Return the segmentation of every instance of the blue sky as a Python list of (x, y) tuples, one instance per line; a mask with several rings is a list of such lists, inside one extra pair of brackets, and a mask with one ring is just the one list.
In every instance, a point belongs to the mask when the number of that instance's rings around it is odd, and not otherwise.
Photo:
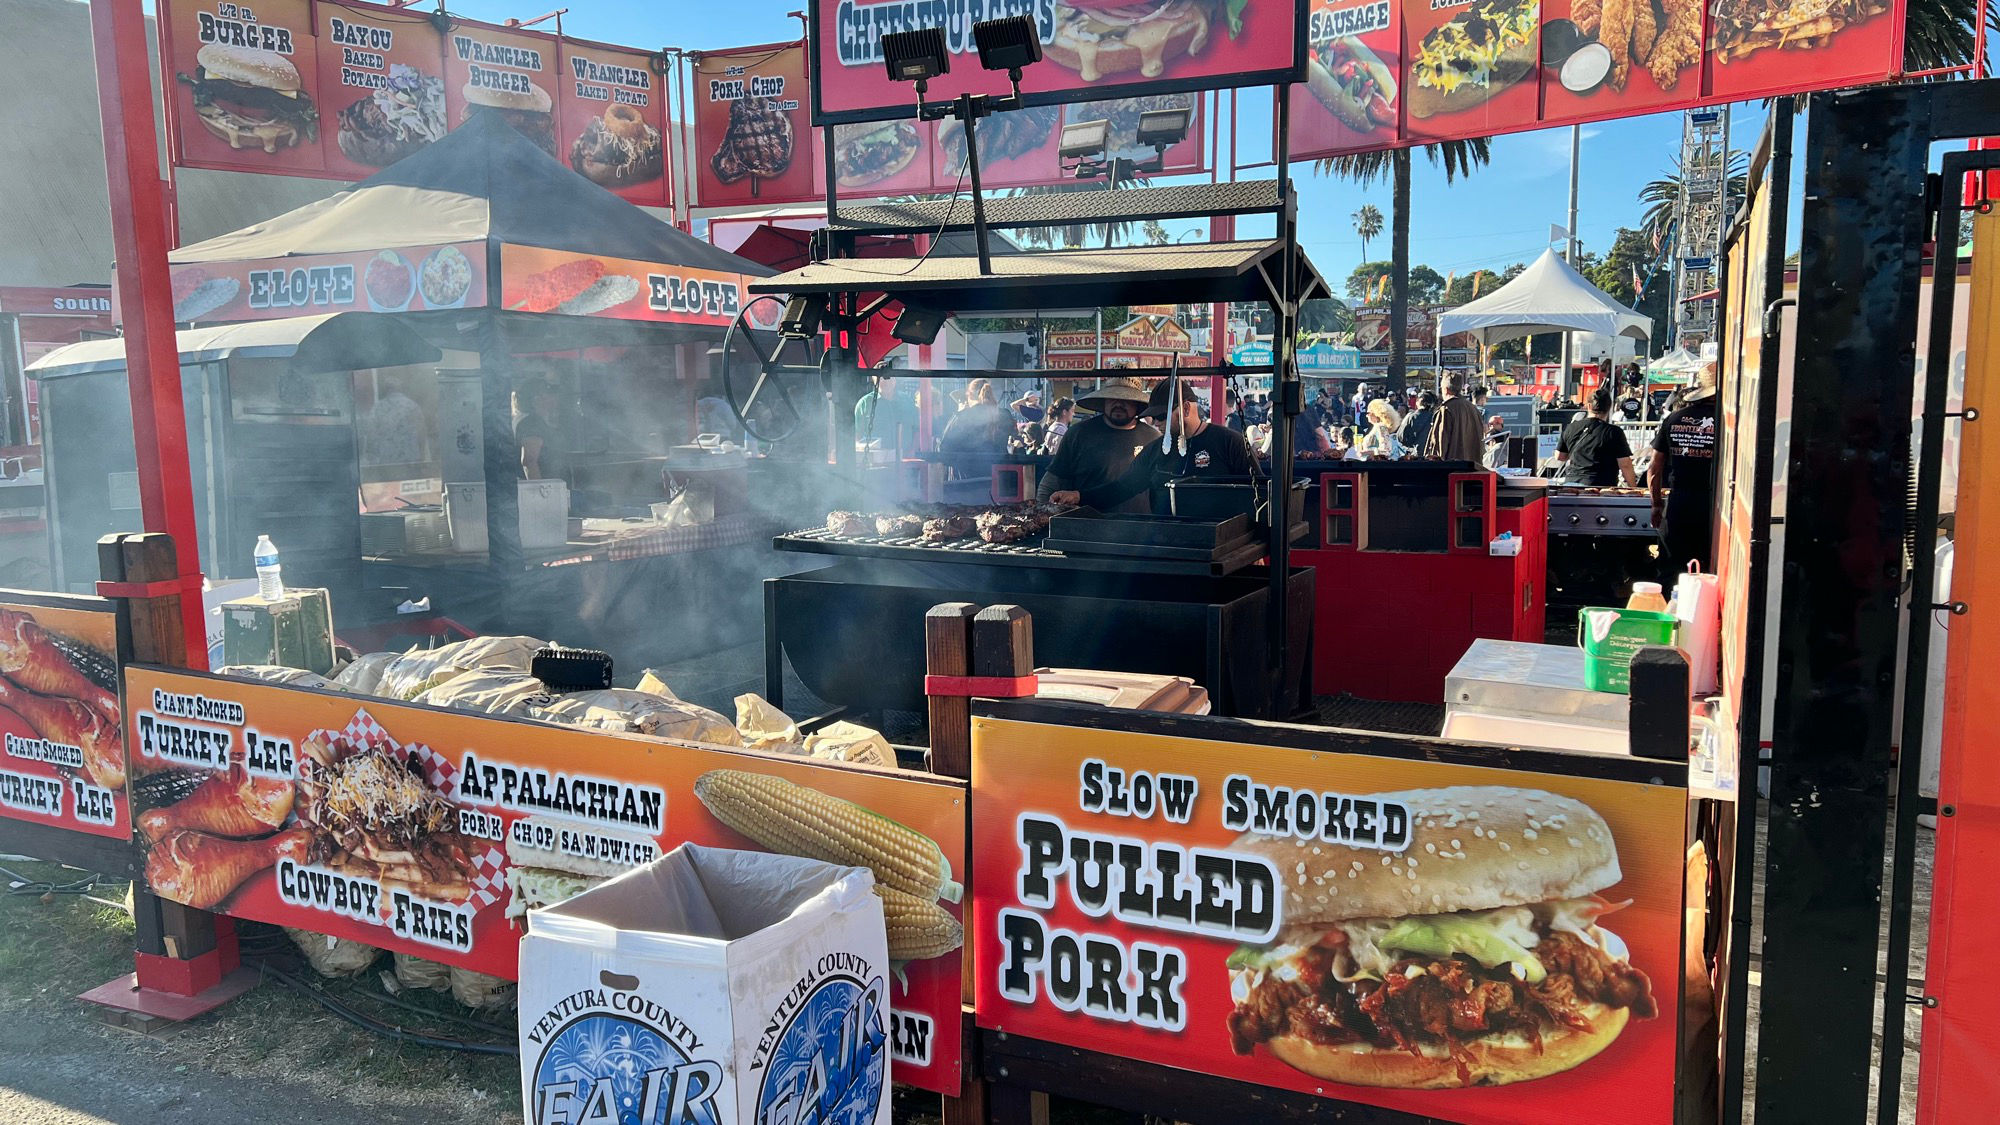
[[(1414, 164), (1412, 207), (1412, 260), (1448, 274), (1530, 260), (1548, 245), (1548, 226), (1565, 220), (1569, 145), (1568, 128), (1495, 138), (1491, 166), (1452, 186), (1421, 157)], [(655, 0), (575, 0), (563, 17), (563, 30), (570, 35), (636, 46), (712, 49), (797, 38), (801, 23), (787, 15), (801, 0), (682, 0), (664, 5)], [(1608, 251), (1617, 226), (1636, 226), (1642, 209), (1635, 196), (1644, 184), (1672, 169), (1680, 141), (1681, 114), (1671, 113), (1583, 127), (1578, 224), (1587, 249)], [(1389, 212), (1387, 184), (1364, 189), (1346, 182), (1314, 177), (1301, 165), (1302, 239), (1313, 260), (1330, 278), (1343, 280), (1362, 256), (1350, 215), (1365, 201)], [(526, 0), (450, 0), (453, 12), (481, 20), (530, 19), (548, 10)], [(1762, 124), (1763, 108), (1754, 104), (1735, 107), (1732, 147), (1749, 148)], [(1268, 121), (1268, 101), (1260, 114), (1249, 108), (1254, 94), (1244, 94), (1242, 157), (1268, 153), (1268, 141), (1253, 141), (1258, 117)], [(1387, 258), (1386, 232), (1370, 245), (1370, 257)], [(1246, 175), (1269, 176), (1267, 168)]]

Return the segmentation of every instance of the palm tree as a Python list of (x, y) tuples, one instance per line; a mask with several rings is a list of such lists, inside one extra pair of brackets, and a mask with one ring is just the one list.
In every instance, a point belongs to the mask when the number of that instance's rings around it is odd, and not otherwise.
[[(1988, 6), (1980, 0), (1908, 0), (1905, 29), (1905, 70), (1915, 72), (1966, 65), (1974, 60), (1974, 22)], [(1988, 11), (1989, 27), (2000, 29), (2000, 11)]]
[(1383, 217), (1379, 209), (1372, 204), (1365, 204), (1352, 214), (1356, 230), (1362, 241), (1362, 261), (1368, 261), (1368, 244), (1371, 239), (1381, 234), (1383, 227)]
[[(1639, 201), (1646, 206), (1639, 229), (1653, 245), (1665, 245), (1681, 191), (1682, 177), (1677, 160), (1675, 170), (1645, 185), (1638, 194)], [(1747, 192), (1747, 175), (1748, 155), (1739, 149), (1731, 152), (1724, 215), (1733, 215)]]
[[(1410, 152), (1408, 148), (1386, 151), (1374, 151), (1327, 158), (1315, 162), (1315, 173), (1338, 175), (1366, 186), (1387, 176), (1392, 182), (1391, 236), (1392, 250), (1391, 354), (1387, 380), (1390, 389), (1399, 392), (1405, 386), (1409, 255)], [(1424, 153), (1432, 164), (1442, 166), (1448, 183), (1490, 162), (1490, 138), (1476, 138), (1424, 146)]]

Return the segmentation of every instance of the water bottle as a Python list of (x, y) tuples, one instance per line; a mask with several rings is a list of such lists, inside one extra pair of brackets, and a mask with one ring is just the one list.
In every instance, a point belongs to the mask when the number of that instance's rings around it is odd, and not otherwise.
[(285, 597), (278, 550), (267, 535), (260, 536), (254, 548), (254, 563), (258, 584), (259, 597), (268, 602), (278, 601)]

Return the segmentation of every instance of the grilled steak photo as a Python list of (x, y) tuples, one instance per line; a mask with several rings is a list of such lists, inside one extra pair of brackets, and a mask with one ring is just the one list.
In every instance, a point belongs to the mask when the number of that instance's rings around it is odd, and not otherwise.
[(791, 121), (774, 98), (748, 98), (731, 103), (729, 125), (717, 150), (711, 157), (711, 167), (722, 184), (734, 183), (748, 176), (770, 179), (783, 175), (791, 166), (795, 145), (795, 132)]

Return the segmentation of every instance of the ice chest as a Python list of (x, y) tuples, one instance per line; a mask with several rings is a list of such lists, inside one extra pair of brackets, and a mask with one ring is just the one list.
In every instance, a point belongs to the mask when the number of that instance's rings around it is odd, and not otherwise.
[(790, 1125), (826, 1121), (890, 1123), (887, 958), (883, 910), (868, 870), (797, 858), (684, 844), (652, 863), (530, 916), (520, 947), (519, 1038), (525, 1121), (533, 1125), (636, 1121), (654, 1125)]

